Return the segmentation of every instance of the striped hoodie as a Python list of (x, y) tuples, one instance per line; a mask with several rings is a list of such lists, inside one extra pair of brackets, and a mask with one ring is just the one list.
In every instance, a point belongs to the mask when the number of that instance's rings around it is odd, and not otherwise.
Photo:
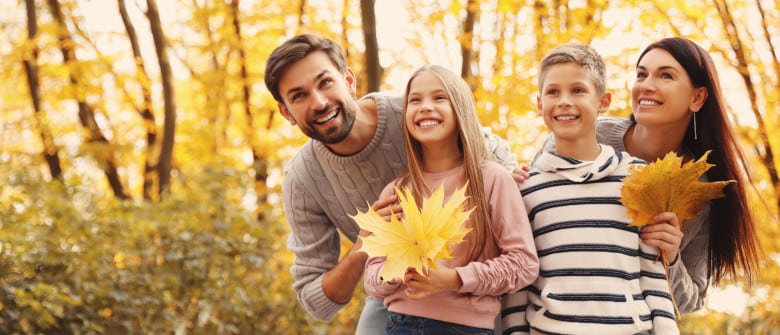
[(536, 281), (518, 292), (504, 298), (502, 302), (502, 334), (648, 334), (651, 330), (654, 335), (679, 334), (662, 261), (656, 261), (658, 249), (642, 243), (638, 228), (627, 226), (630, 221), (620, 200), (621, 181), (628, 173), (629, 166), (646, 163), (609, 146), (601, 145), (601, 154), (593, 161), (581, 161), (556, 155), (553, 151), (545, 151), (537, 160), (530, 178), (521, 184), (521, 191), (533, 230), (540, 264), (540, 274)]

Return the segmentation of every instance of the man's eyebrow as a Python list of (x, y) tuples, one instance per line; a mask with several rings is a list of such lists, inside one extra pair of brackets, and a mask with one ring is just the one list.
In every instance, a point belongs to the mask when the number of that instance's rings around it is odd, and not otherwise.
[[(289, 89), (285, 92), (285, 96), (289, 96), (289, 95), (303, 90), (303, 88), (299, 86), (297, 86)], [(324, 76), (329, 73), (329, 69), (324, 69), (314, 77), (314, 81), (316, 81), (320, 79)]]
[(324, 69), (316, 76), (315, 77), (315, 81), (318, 80), (330, 72), (328, 69)]

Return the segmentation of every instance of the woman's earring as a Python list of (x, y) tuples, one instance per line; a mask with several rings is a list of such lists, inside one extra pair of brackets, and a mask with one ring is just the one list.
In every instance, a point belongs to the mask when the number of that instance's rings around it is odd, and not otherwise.
[(693, 112), (693, 124), (694, 130), (693, 128), (694, 134), (694, 140), (698, 140), (697, 131), (696, 115), (698, 111), (698, 109), (694, 109)]

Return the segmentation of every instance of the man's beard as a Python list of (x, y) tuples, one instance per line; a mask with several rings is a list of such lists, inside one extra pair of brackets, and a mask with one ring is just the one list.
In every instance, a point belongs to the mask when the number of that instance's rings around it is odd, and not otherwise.
[[(320, 125), (316, 124), (312, 119), (307, 119), (307, 128), (304, 132), (308, 137), (326, 144), (336, 144), (347, 138), (354, 125), (358, 108), (356, 103), (346, 105), (343, 103), (339, 103), (337, 109), (339, 109), (339, 115), (336, 115), (336, 118), (343, 117), (343, 123), (329, 127), (323, 130), (319, 130)], [(333, 110), (333, 105), (329, 104), (323, 108), (324, 112), (316, 114), (322, 115), (326, 114)]]

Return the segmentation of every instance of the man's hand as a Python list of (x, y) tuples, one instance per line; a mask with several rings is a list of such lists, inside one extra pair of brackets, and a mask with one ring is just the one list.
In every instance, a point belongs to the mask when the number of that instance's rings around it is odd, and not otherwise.
[(374, 202), (370, 207), (381, 216), (388, 222), (391, 220), (391, 214), (395, 214), (398, 219), (402, 219), (403, 215), (402, 208), (398, 200), (398, 195), (393, 194), (382, 198), (381, 198)]

